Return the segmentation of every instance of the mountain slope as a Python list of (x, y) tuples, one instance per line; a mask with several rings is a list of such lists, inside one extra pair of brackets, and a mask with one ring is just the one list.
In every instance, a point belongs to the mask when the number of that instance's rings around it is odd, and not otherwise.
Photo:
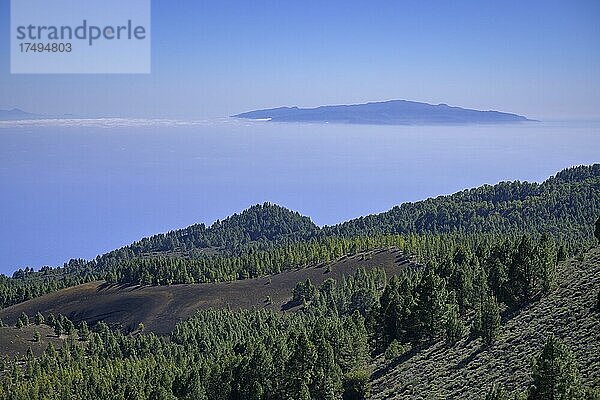
[(542, 299), (529, 305), (515, 315), (504, 317), (499, 340), (489, 349), (482, 349), (480, 340), (470, 341), (465, 339), (449, 349), (442, 342), (420, 351), (410, 352), (389, 365), (381, 364), (374, 374), (373, 385), (374, 399), (443, 399), (447, 398), (464, 399), (484, 398), (486, 393), (494, 382), (502, 383), (509, 392), (525, 390), (530, 380), (532, 358), (541, 350), (547, 337), (552, 334), (565, 341), (574, 353), (584, 384), (598, 383), (600, 379), (600, 312), (594, 309), (600, 284), (600, 248), (596, 248), (586, 255), (585, 261), (570, 260), (561, 265), (559, 287)]
[[(148, 331), (166, 335), (171, 332), (176, 323), (190, 316), (198, 309), (217, 308), (247, 309), (254, 308), (268, 308), (279, 310), (291, 299), (292, 290), (297, 282), (309, 279), (317, 286), (329, 277), (338, 280), (343, 276), (350, 276), (360, 267), (371, 269), (377, 267), (383, 268), (388, 275), (396, 274), (411, 264), (402, 253), (396, 250), (385, 250), (359, 254), (351, 257), (346, 257), (326, 265), (320, 265), (284, 272), (268, 277), (213, 284), (189, 284), (162, 286), (126, 286), (108, 285), (102, 282), (91, 282), (58, 291), (0, 310), (0, 319), (9, 324), (15, 324), (22, 312), (32, 316), (39, 312), (45, 315), (52, 313), (56, 315), (61, 314), (76, 322), (84, 320), (91, 324), (101, 320), (130, 332), (142, 322)], [(269, 296), (270, 302), (266, 301)]]
[(217, 221), (208, 228), (203, 224), (197, 224), (178, 230), (145, 238), (129, 246), (130, 250), (135, 254), (170, 251), (183, 251), (195, 248), (222, 248), (230, 250), (237, 246), (242, 246), (251, 242), (280, 242), (304, 240), (314, 237), (320, 229), (309, 218), (286, 208), (268, 203), (253, 206), (238, 214), (234, 214), (222, 221)]
[[(262, 274), (300, 266), (298, 251), (286, 251), (295, 243), (315, 243), (331, 237), (355, 238), (359, 236), (454, 233), (513, 235), (550, 233), (555, 239), (565, 242), (572, 252), (591, 242), (593, 223), (600, 213), (600, 164), (566, 168), (541, 184), (515, 181), (483, 186), (449, 195), (412, 203), (403, 204), (383, 213), (362, 217), (332, 226), (319, 228), (309, 218), (279, 206), (267, 203), (256, 206), (207, 227), (203, 224), (149, 237), (89, 261), (72, 260), (62, 268), (46, 269), (40, 272), (18, 270), (11, 279), (0, 275), (0, 307), (7, 306), (59, 289), (87, 282), (109, 278), (124, 283), (140, 283), (135, 279), (121, 279), (128, 270), (161, 257), (161, 270), (167, 269), (170, 275), (177, 276), (184, 264), (201, 264), (205, 275), (202, 281), (234, 279), (256, 275), (256, 258), (263, 252), (279, 252), (275, 260), (267, 260), (261, 268)], [(146, 283), (188, 282), (178, 278), (162, 279), (148, 275)], [(219, 272), (223, 265), (227, 266), (225, 274)]]
[(386, 212), (359, 218), (333, 226), (324, 228), (324, 235), (340, 235), (344, 236), (357, 235), (422, 233), (464, 232), (475, 233), (481, 232), (506, 234), (530, 231), (539, 233), (548, 232), (555, 236), (578, 240), (582, 242), (592, 237), (592, 226), (600, 211), (600, 163), (589, 166), (581, 166), (565, 169), (541, 184), (516, 181), (512, 182), (502, 182), (495, 185), (485, 185), (446, 196), (441, 196), (413, 203), (405, 203)]
[[(358, 218), (332, 226), (319, 228), (309, 218), (279, 206), (267, 203), (254, 206), (240, 214), (236, 214), (207, 228), (204, 224), (193, 225), (187, 228), (149, 237), (117, 251), (109, 253), (105, 257), (128, 258), (132, 255), (181, 252), (200, 249), (200, 254), (242, 254), (250, 249), (268, 248), (294, 242), (331, 236), (352, 237), (362, 235), (439, 233), (458, 232), (507, 234), (527, 231), (548, 232), (558, 237), (587, 241), (591, 236), (591, 225), (600, 211), (600, 164), (565, 169), (541, 184), (515, 181), (482, 186), (453, 194), (397, 206), (386, 212)], [(101, 269), (104, 260), (100, 259), (99, 265)]]
[(458, 124), (481, 123), (510, 123), (528, 121), (526, 117), (514, 114), (495, 111), (482, 111), (449, 106), (445, 104), (434, 105), (426, 103), (402, 100), (393, 100), (382, 102), (372, 102), (364, 104), (323, 106), (312, 108), (284, 107), (252, 111), (234, 115), (236, 118), (268, 120), (278, 122), (325, 122), (363, 124), (405, 125), (432, 124)]

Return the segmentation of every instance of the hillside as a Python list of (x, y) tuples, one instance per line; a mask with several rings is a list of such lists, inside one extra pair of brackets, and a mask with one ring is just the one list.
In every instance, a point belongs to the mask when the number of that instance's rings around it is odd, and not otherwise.
[(451, 195), (435, 197), (422, 201), (399, 205), (386, 212), (358, 218), (323, 229), (325, 235), (371, 235), (385, 233), (429, 233), (460, 232), (479, 233), (483, 232), (504, 234), (527, 231), (540, 233), (548, 232), (554, 235), (582, 242), (591, 238), (593, 222), (600, 212), (600, 163), (588, 166), (571, 167), (559, 172), (540, 184), (519, 181), (498, 183), (465, 190)]
[[(600, 164), (566, 168), (541, 184), (516, 181), (487, 185), (413, 203), (405, 203), (386, 212), (358, 218), (336, 225), (319, 228), (309, 218), (279, 206), (267, 203), (251, 207), (245, 211), (208, 226), (200, 224), (146, 238), (88, 261), (72, 260), (61, 268), (52, 269), (46, 268), (39, 272), (19, 269), (11, 279), (0, 275), (0, 307), (4, 307), (63, 288), (102, 279), (121, 284), (163, 284), (225, 281), (265, 275), (330, 260), (343, 255), (357, 244), (348, 243), (359, 237), (376, 237), (380, 235), (436, 235), (441, 233), (511, 235), (548, 233), (567, 245), (569, 252), (573, 253), (591, 243), (593, 223), (600, 212)], [(195, 276), (191, 277), (183, 271), (195, 271)]]
[(560, 280), (559, 286), (547, 296), (512, 315), (505, 315), (497, 342), (489, 349), (482, 348), (480, 340), (463, 340), (453, 347), (447, 348), (442, 342), (419, 351), (410, 352), (390, 364), (381, 361), (373, 376), (373, 399), (464, 399), (483, 398), (493, 383), (498, 382), (503, 384), (509, 393), (526, 390), (530, 379), (532, 358), (538, 354), (550, 333), (564, 340), (574, 353), (584, 384), (600, 383), (600, 312), (594, 310), (600, 285), (600, 247), (586, 254), (584, 262), (572, 259), (562, 264), (559, 272)]
[[(346, 257), (331, 263), (301, 269), (286, 271), (272, 276), (231, 282), (211, 284), (188, 284), (164, 286), (136, 286), (108, 285), (103, 282), (96, 281), (61, 290), (0, 310), (0, 319), (6, 323), (14, 325), (22, 312), (32, 316), (39, 312), (45, 315), (52, 313), (56, 315), (61, 314), (76, 322), (85, 320), (92, 325), (101, 320), (112, 326), (128, 331), (135, 329), (141, 321), (147, 330), (162, 335), (168, 335), (178, 322), (190, 316), (198, 309), (219, 308), (241, 309), (264, 308), (279, 310), (286, 307), (296, 282), (309, 279), (316, 285), (320, 285), (327, 278), (340, 279), (344, 276), (352, 276), (360, 266), (369, 270), (375, 267), (383, 267), (388, 275), (394, 275), (410, 265), (401, 252), (392, 249), (358, 254), (351, 257)], [(265, 300), (270, 297), (270, 304)]]
[[(28, 349), (31, 348), (33, 353), (39, 357), (51, 342), (56, 348), (60, 348), (64, 341), (65, 337), (58, 338), (50, 327), (46, 325), (37, 326), (31, 325), (25, 327), (18, 329), (13, 326), (0, 327), (0, 357), (5, 356), (12, 358), (17, 357), (21, 357), (27, 354)], [(36, 331), (40, 333), (40, 337), (39, 341), (32, 340)]]
[(514, 114), (495, 111), (483, 111), (449, 106), (445, 104), (434, 105), (426, 103), (402, 100), (391, 100), (382, 102), (372, 102), (363, 104), (322, 106), (313, 108), (283, 107), (251, 111), (235, 115), (233, 117), (246, 119), (265, 120), (277, 122), (309, 122), (396, 125), (446, 124), (495, 123), (511, 123), (529, 121), (526, 117)]
[(211, 249), (217, 252), (225, 250), (233, 251), (237, 248), (253, 242), (280, 242), (304, 240), (310, 239), (318, 233), (319, 229), (309, 218), (298, 213), (276, 205), (267, 203), (253, 206), (239, 214), (234, 214), (222, 221), (217, 221), (208, 228), (203, 224), (197, 224), (178, 230), (145, 238), (127, 247), (135, 255), (162, 252), (183, 252), (193, 249)]
[[(509, 390), (524, 389), (529, 383), (527, 367), (550, 331), (567, 342), (565, 355), (572, 347), (586, 386), (596, 385), (598, 365), (597, 311), (592, 311), (597, 295), (600, 249), (587, 254), (588, 262), (561, 262), (567, 254), (566, 246), (549, 235), (532, 233), (518, 235), (456, 234), (338, 238), (328, 238), (323, 242), (298, 243), (268, 252), (250, 252), (247, 259), (254, 268), (264, 260), (260, 254), (271, 254), (273, 263), (294, 259), (302, 268), (287, 267), (269, 278), (259, 277), (234, 280), (226, 283), (167, 284), (173, 278), (189, 279), (201, 275), (187, 269), (187, 260), (157, 266), (161, 258), (145, 255), (143, 269), (136, 272), (130, 264), (123, 269), (126, 278), (139, 271), (153, 279), (169, 279), (155, 286), (86, 284), (42, 296), (0, 311), (2, 319), (26, 328), (3, 328), (5, 353), (20, 356), (0, 364), (0, 390), (18, 399), (27, 399), (30, 393), (39, 393), (42, 397), (153, 398), (364, 399), (370, 390), (377, 398), (478, 398), (495, 382), (503, 382)], [(31, 317), (40, 310), (57, 334), (70, 335), (59, 351), (33, 344), (35, 358), (21, 353), (31, 345)], [(305, 264), (307, 259), (335, 255), (341, 256), (331, 263)], [(399, 348), (411, 349), (387, 366), (381, 355), (400, 354)], [(419, 262), (417, 268), (410, 268), (405, 253)], [(229, 266), (244, 266), (240, 258), (231, 258)], [(389, 249), (366, 253), (356, 249), (369, 248)], [(492, 344), (492, 348), (481, 348), (482, 340)], [(44, 334), (42, 341), (52, 341), (52, 335)], [(475, 339), (465, 339), (469, 329)], [(504, 309), (504, 324), (499, 325)]]
[[(530, 360), (538, 354), (547, 336), (552, 333), (566, 342), (573, 351), (584, 385), (598, 385), (600, 366), (600, 316), (595, 307), (600, 275), (600, 249), (596, 248), (584, 256), (585, 261), (570, 260), (560, 264), (558, 286), (547, 295), (504, 317), (500, 333), (491, 348), (482, 348), (480, 340), (460, 339), (456, 345), (448, 347), (440, 340), (431, 345), (421, 341), (405, 354), (388, 363), (377, 357), (372, 369), (364, 365), (369, 362), (367, 331), (376, 336), (381, 328), (369, 328), (357, 309), (350, 315), (326, 313), (329, 295), (335, 304), (344, 297), (354, 304), (359, 297), (368, 304), (368, 287), (377, 291), (376, 276), (364, 272), (355, 276), (350, 285), (335, 286), (321, 285), (318, 296), (306, 306), (305, 312), (283, 313), (265, 307), (235, 310), (209, 307), (196, 313), (177, 325), (166, 341), (149, 333), (125, 335), (101, 326), (85, 340), (64, 341), (62, 351), (47, 350), (41, 355), (42, 346), (29, 340), (36, 326), (1, 328), (0, 349), (8, 354), (19, 354), (21, 358), (10, 362), (0, 374), (1, 390), (15, 398), (26, 399), (29, 393), (40, 393), (41, 398), (53, 395), (83, 397), (93, 393), (99, 398), (155, 398), (159, 393), (177, 398), (272, 398), (300, 398), (301, 393), (310, 393), (310, 398), (365, 398), (367, 391), (365, 383), (371, 375), (371, 399), (391, 399), (482, 398), (493, 383), (503, 383), (509, 392), (522, 392), (530, 383)], [(333, 265), (334, 270), (358, 265), (370, 256), (364, 255), (351, 260), (341, 260)], [(397, 260), (397, 251), (372, 253), (372, 262), (378, 264), (383, 260)], [(42, 345), (50, 341), (58, 345), (63, 339), (54, 338), (46, 327), (42, 327)], [(416, 287), (420, 295), (427, 293), (428, 273), (423, 275)], [(404, 277), (414, 275), (394, 261), (396, 271)], [(23, 350), (30, 346), (38, 358), (23, 358)], [(389, 299), (387, 286), (381, 297), (381, 305)], [(380, 309), (373, 308), (376, 323)], [(260, 280), (245, 280), (257, 286)], [(205, 285), (222, 288), (228, 284)], [(87, 303), (86, 294), (77, 299)], [(128, 288), (131, 293), (145, 288)], [(169, 303), (168, 299), (158, 299), (160, 303)], [(322, 267), (313, 269), (322, 275)]]
[(309, 218), (279, 206), (267, 203), (253, 206), (241, 213), (215, 223), (209, 227), (200, 224), (143, 239), (99, 259), (97, 267), (104, 268), (115, 259), (146, 255), (169, 254), (197, 256), (210, 254), (239, 255), (254, 249), (266, 249), (295, 242), (326, 237), (347, 237), (398, 234), (446, 233), (457, 232), (509, 234), (529, 231), (538, 233), (547, 232), (573, 240), (588, 240), (591, 236), (591, 225), (600, 210), (600, 163), (589, 166), (567, 168), (540, 184), (516, 181), (481, 186), (449, 195), (397, 206), (386, 212), (353, 219), (336, 225), (319, 228)]

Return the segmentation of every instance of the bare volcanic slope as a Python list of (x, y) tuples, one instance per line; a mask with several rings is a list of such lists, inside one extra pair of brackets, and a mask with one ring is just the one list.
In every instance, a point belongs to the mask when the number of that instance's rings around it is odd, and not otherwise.
[(129, 330), (136, 329), (139, 323), (143, 323), (146, 330), (161, 334), (169, 334), (177, 322), (193, 314), (198, 309), (230, 307), (234, 309), (258, 307), (263, 308), (286, 309), (293, 289), (298, 281), (309, 279), (317, 286), (327, 278), (339, 279), (343, 276), (352, 275), (360, 267), (368, 268), (383, 267), (388, 275), (396, 274), (410, 263), (398, 249), (372, 251), (342, 258), (327, 265), (323, 264), (316, 266), (288, 271), (275, 275), (260, 278), (210, 284), (187, 284), (164, 286), (129, 286), (109, 285), (100, 281), (88, 283), (58, 291), (0, 310), (0, 317), (5, 323), (14, 324), (23, 311), (30, 316), (35, 315), (38, 311), (46, 315), (50, 313), (64, 315), (76, 323), (84, 319), (91, 324), (102, 320), (110, 325)]
[(373, 399), (483, 399), (493, 383), (502, 383), (509, 393), (526, 390), (531, 378), (531, 361), (541, 350), (547, 337), (552, 334), (565, 341), (573, 352), (584, 384), (589, 385), (600, 380), (600, 312), (595, 309), (600, 281), (600, 247), (586, 254), (586, 261), (571, 260), (561, 264), (559, 275), (559, 286), (552, 293), (503, 321), (500, 336), (495, 344), (489, 349), (482, 349), (480, 340), (470, 341), (466, 339), (449, 349), (441, 342), (421, 351), (411, 351), (388, 364), (379, 366), (373, 375)]
[[(41, 355), (47, 347), (49, 343), (53, 344), (55, 348), (60, 348), (67, 336), (56, 337), (52, 328), (46, 325), (39, 326), (31, 324), (22, 328), (18, 329), (13, 326), (0, 327), (0, 357), (7, 356), (12, 358), (18, 355), (22, 356), (26, 355), (29, 348), (31, 348), (32, 352), (37, 356)], [(35, 332), (39, 332), (39, 340), (34, 340)]]

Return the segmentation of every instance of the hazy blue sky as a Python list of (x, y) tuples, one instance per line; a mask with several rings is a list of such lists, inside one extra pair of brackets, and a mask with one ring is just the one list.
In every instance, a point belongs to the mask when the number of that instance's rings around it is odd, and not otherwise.
[(8, 54), (9, 0), (0, 0), (0, 101), (0, 108), (17, 107), (41, 113), (74, 113), (84, 115), (148, 116), (196, 118), (224, 116), (254, 108), (287, 105), (307, 106), (398, 98), (515, 112), (538, 118), (600, 117), (600, 1), (434, 1), (237, 1), (153, 0), (152, 49), (152, 75), (10, 75)]

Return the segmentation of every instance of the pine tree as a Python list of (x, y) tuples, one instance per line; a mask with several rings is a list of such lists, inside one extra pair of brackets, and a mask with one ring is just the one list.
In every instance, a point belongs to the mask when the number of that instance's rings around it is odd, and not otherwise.
[(416, 291), (418, 295), (415, 312), (417, 320), (417, 327), (416, 338), (420, 339), (424, 337), (430, 339), (435, 339), (442, 331), (446, 309), (446, 300), (447, 294), (444, 279), (438, 276), (430, 265), (422, 277)]
[(55, 358), (57, 353), (56, 352), (55, 348), (52, 342), (49, 342), (45, 351), (45, 354), (48, 358), (53, 359)]
[(561, 244), (558, 248), (557, 253), (557, 262), (561, 262), (566, 260), (568, 256), (568, 254), (567, 249), (565, 244)]
[[(489, 284), (498, 299), (508, 304), (512, 302), (512, 287), (509, 286), (509, 275), (512, 271), (513, 254), (514, 250), (512, 243), (508, 240), (504, 240), (492, 248), (488, 265), (489, 277)], [(484, 298), (479, 298), (479, 304), (483, 299)]]
[(533, 371), (533, 380), (529, 389), (528, 400), (578, 400), (583, 399), (583, 388), (581, 384), (578, 370), (574, 359), (572, 353), (565, 343), (551, 335), (547, 340), (542, 351), (534, 362)]
[(339, 398), (341, 391), (341, 369), (335, 362), (334, 354), (332, 346), (322, 338), (317, 345), (317, 361), (314, 370), (314, 387), (311, 391), (316, 399), (333, 400)]
[(29, 317), (23, 312), (22, 312), (19, 318), (22, 322), (22, 325), (25, 326), (29, 325)]
[(473, 290), (471, 296), (471, 304), (477, 304), (481, 302), (485, 297), (489, 295), (490, 291), (488, 275), (485, 270), (477, 260), (473, 268)]
[(55, 323), (54, 328), (54, 332), (57, 337), (61, 337), (59, 336), (61, 335), (63, 330), (62, 325), (60, 322), (60, 321), (57, 320)]
[(481, 313), (481, 336), (485, 345), (491, 345), (496, 339), (500, 331), (500, 325), (501, 319), (499, 306), (494, 296), (488, 296), (482, 304)]
[(556, 283), (556, 266), (557, 262), (556, 257), (556, 248), (555, 243), (551, 240), (549, 235), (545, 233), (542, 237), (539, 245), (540, 261), (541, 288), (543, 292), (547, 294), (551, 290), (553, 289)]
[(57, 320), (54, 314), (50, 313), (47, 318), (47, 323), (50, 327), (54, 327), (57, 322)]
[(349, 325), (351, 325), (350, 329), (346, 328), (348, 333), (351, 335), (352, 342), (352, 364), (354, 368), (363, 366), (369, 361), (369, 343), (368, 345), (369, 336), (365, 324), (365, 319), (359, 312), (355, 310), (350, 318)]
[(307, 302), (312, 301), (316, 293), (316, 289), (309, 278), (305, 281), (298, 282), (293, 290), (293, 302)]
[(511, 296), (510, 300), (513, 306), (517, 305), (520, 303), (529, 301), (533, 296), (538, 284), (539, 272), (539, 261), (536, 256), (536, 252), (530, 236), (524, 235), (519, 244), (514, 258), (509, 270), (509, 279), (508, 286)]
[(471, 306), (471, 301), (472, 293), (474, 293), (473, 286), (473, 269), (470, 264), (471, 256), (467, 254), (467, 251), (464, 246), (461, 246), (455, 251), (452, 262), (447, 265), (456, 265), (451, 273), (441, 273), (445, 276), (449, 276), (449, 285), (455, 291), (458, 304), (461, 313)]
[(66, 318), (65, 317), (63, 329), (64, 331), (67, 335), (71, 335), (74, 331), (75, 328), (73, 322)]
[(460, 320), (458, 312), (458, 304), (449, 304), (447, 307), (446, 319), (445, 323), (446, 343), (449, 345), (454, 345), (464, 336), (466, 332), (466, 328), (463, 322)]
[(482, 304), (480, 303), (476, 308), (474, 317), (471, 324), (470, 331), (470, 336), (473, 338), (478, 338), (482, 336)]
[(36, 325), (40, 325), (44, 323), (44, 319), (43, 315), (39, 312), (37, 312), (34, 318), (34, 321)]
[(600, 243), (600, 218), (599, 216), (595, 223), (594, 235), (598, 242)]
[(35, 342), (39, 342), (41, 338), (41, 336), (40, 332), (36, 330), (34, 333), (33, 340)]
[(386, 286), (383, 293), (380, 298), (380, 304), (378, 322), (382, 327), (380, 334), (383, 348), (389, 343), (395, 339), (402, 341), (410, 341), (409, 334), (415, 331), (409, 328), (414, 327), (413, 315), (415, 306), (415, 299), (413, 294), (414, 288), (412, 282), (407, 274), (399, 276), (393, 276)]
[(80, 324), (78, 329), (79, 339), (82, 341), (86, 341), (90, 338), (89, 337), (90, 332), (86, 321), (84, 319)]
[(288, 362), (289, 379), (291, 384), (290, 391), (291, 398), (301, 398), (306, 395), (305, 391), (312, 382), (313, 378), (313, 369), (317, 356), (314, 344), (310, 341), (305, 331), (301, 331), (294, 339), (294, 349)]

